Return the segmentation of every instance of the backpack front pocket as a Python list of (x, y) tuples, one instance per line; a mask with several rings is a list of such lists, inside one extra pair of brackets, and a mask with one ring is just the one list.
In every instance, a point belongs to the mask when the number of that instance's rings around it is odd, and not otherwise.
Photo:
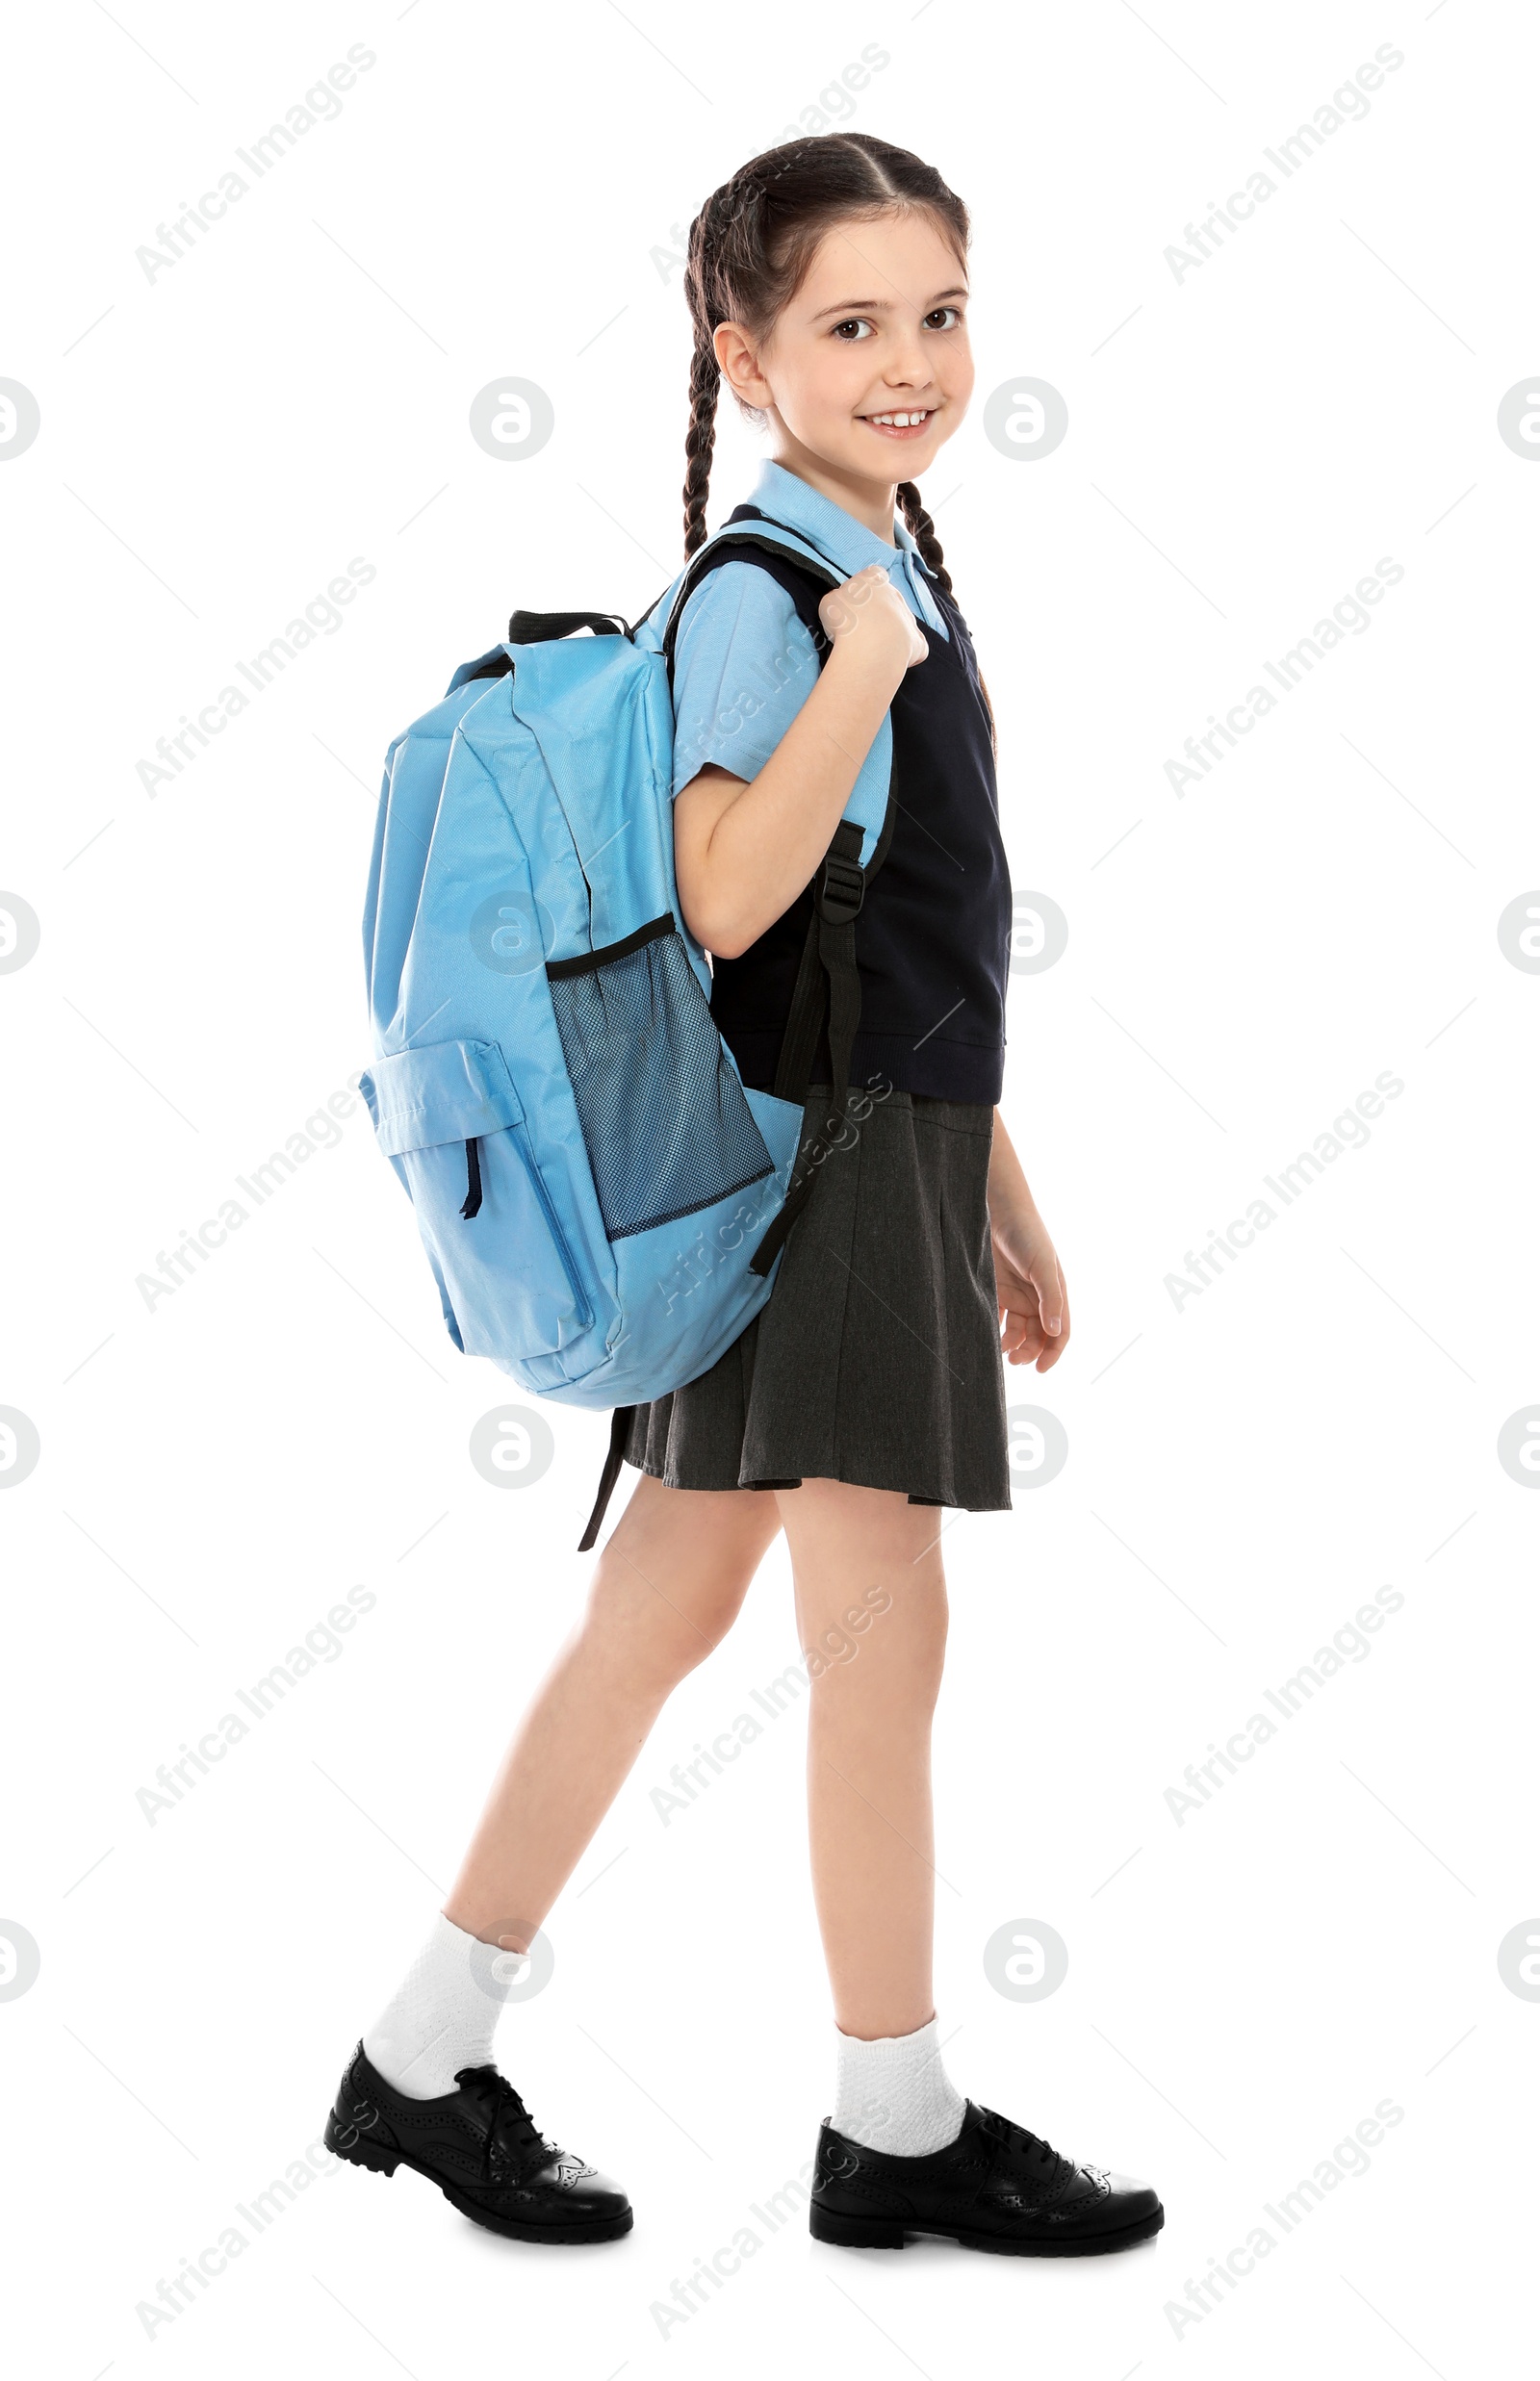
[(773, 1172), (773, 1162), (710, 1013), (708, 1003), (671, 913), (615, 943), (574, 959), (548, 962), (545, 972), (607, 1238), (614, 1242), (703, 1209)]
[(467, 1038), (403, 1051), (376, 1062), (360, 1079), (380, 1147), (404, 1179), (425, 1241), (443, 1278), (466, 1351), (501, 1361), (556, 1353), (592, 1325), (593, 1314), (533, 1150), (524, 1110), (500, 1044)]

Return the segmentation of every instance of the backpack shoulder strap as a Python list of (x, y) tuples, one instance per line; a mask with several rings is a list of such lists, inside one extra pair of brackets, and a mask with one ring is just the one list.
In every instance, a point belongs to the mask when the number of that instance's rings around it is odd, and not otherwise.
[(831, 645), (817, 613), (822, 594), (843, 583), (843, 575), (800, 537), (800, 533), (769, 519), (750, 504), (741, 504), (695, 554), (680, 582), (663, 630), (662, 645), (672, 693), (675, 648), (684, 607), (705, 577), (727, 561), (741, 560), (761, 568), (784, 589), (813, 642), (821, 667)]

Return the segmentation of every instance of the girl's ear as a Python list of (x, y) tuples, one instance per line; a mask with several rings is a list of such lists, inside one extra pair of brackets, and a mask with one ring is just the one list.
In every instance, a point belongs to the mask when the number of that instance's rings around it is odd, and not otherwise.
[(736, 381), (751, 374), (759, 378), (757, 356), (740, 325), (733, 321), (718, 325), (712, 336), (713, 350), (718, 362), (720, 380), (747, 405), (762, 409), (765, 399), (749, 395), (736, 387)]

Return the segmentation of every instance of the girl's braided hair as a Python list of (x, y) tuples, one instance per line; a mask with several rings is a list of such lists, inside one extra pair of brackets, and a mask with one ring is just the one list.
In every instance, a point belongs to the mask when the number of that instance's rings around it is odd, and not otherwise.
[[(967, 210), (935, 169), (908, 151), (864, 133), (801, 138), (755, 157), (710, 195), (690, 227), (684, 287), (694, 327), (684, 488), (684, 556), (686, 563), (706, 537), (705, 519), (721, 378), (712, 334), (725, 321), (740, 322), (756, 342), (767, 338), (777, 318), (800, 286), (821, 238), (835, 222), (926, 209), (964, 262), (970, 230)], [(906, 481), (895, 490), (905, 521), (926, 564), (948, 594), (953, 591), (939, 541), (914, 483)], [(762, 412), (738, 400), (746, 420), (763, 421)]]

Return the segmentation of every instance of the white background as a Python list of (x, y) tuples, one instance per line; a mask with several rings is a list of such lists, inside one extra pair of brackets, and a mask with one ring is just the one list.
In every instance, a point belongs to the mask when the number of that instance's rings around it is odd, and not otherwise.
[[(1498, 1943), (1540, 1908), (1532, 1829), (1535, 1498), (1498, 1464), (1499, 1428), (1534, 1397), (1533, 976), (1499, 949), (1498, 916), (1539, 881), (1530, 724), (1537, 474), (1497, 435), (1499, 400), (1536, 366), (1531, 223), (1537, 27), (1519, 5), (852, 7), (326, 5), (256, 10), (68, 1), (13, 18), (3, 141), (9, 284), (1, 371), (37, 396), (41, 433), (1, 471), (9, 706), (2, 883), (40, 918), (38, 956), (0, 981), (8, 1090), (8, 1288), (0, 1395), (40, 1432), (41, 1461), (0, 1500), (6, 1558), (5, 1918), (41, 1946), (38, 1981), (0, 2010), (18, 2370), (57, 2373), (775, 2372), (790, 2355), (865, 2373), (1487, 2374), (1515, 2368), (1533, 2218), (1519, 2189), (1540, 2010), (1499, 1976)], [(1155, 2245), (1074, 2263), (833, 2251), (748, 2215), (810, 2161), (833, 2084), (832, 2028), (806, 1872), (800, 1710), (664, 1828), (652, 1791), (796, 1654), (784, 1553), (769, 1556), (736, 1630), (672, 1703), (550, 1924), (554, 1981), (504, 2019), (499, 2052), (543, 2125), (631, 2189), (634, 2233), (591, 2253), (525, 2249), (474, 2229), (411, 2174), (318, 2180), (153, 2340), (135, 2311), (316, 2139), (344, 2061), (433, 1917), (505, 1738), (586, 1590), (577, 1553), (607, 1423), (548, 1407), (557, 1453), (537, 1486), (508, 1494), (471, 1469), (469, 1431), (513, 1386), (448, 1343), (414, 1225), (361, 1110), (199, 1271), (150, 1310), (136, 1284), (369, 1059), (358, 928), (381, 753), (520, 606), (643, 609), (679, 566), (689, 330), (670, 232), (875, 42), (887, 59), (844, 119), (931, 159), (972, 209), (976, 407), (925, 486), (995, 701), (1012, 877), (1068, 917), (1065, 958), (1013, 982), (1005, 1114), (1065, 1264), (1076, 1325), (1065, 1362), (1008, 1386), (1068, 1431), (1061, 1475), (946, 1529), (954, 1634), (937, 1728), (938, 2010), (959, 2086), (1079, 2155), (1155, 2179), (1169, 2215)], [(135, 1797), (357, 1582), (376, 1606), (288, 1700), (152, 1827)], [(377, 575), (325, 635), (152, 799), (137, 767), (357, 555)], [(1386, 1582), (1404, 1605), (1256, 1758), (1178, 1826), (1166, 1793)], [(1178, 799), (1164, 768), (1385, 556), (1404, 577), (1243, 744)], [(342, 106), (153, 280), (135, 254), (357, 42), (375, 54)], [(1178, 1308), (1165, 1283), (1386, 1069), (1405, 1089), (1220, 1279)], [(1178, 281), (1164, 253), (1388, 41), (1405, 63), (1220, 248)], [(545, 389), (557, 427), (538, 457), (496, 462), (468, 436), (471, 398), (502, 373)], [(1064, 393), (1070, 432), (1051, 457), (1002, 455), (982, 434), (983, 399), (1024, 373)], [(1036, 1918), (1069, 1945), (1063, 1987), (1023, 2005), (988, 1982), (985, 1941)], [(1288, 2236), (1264, 2215), (1385, 2099), (1404, 2116)], [(666, 2337), (652, 2307), (749, 2223), (759, 2250)], [(1167, 2305), (1262, 2223), (1276, 2248), (1180, 2332)], [(760, 448), (725, 414), (709, 519), (745, 494)]]

